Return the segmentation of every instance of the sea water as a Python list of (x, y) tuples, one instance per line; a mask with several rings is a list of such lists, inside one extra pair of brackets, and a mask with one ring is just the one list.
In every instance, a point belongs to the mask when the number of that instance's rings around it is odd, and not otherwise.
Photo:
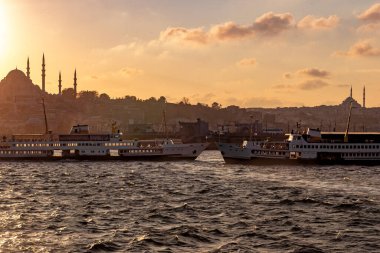
[(37, 162), (0, 162), (0, 252), (315, 252), (380, 252), (380, 167), (350, 166), (290, 166), (286, 165), (258, 166), (254, 164), (226, 164), (218, 151), (204, 151), (196, 161), (111, 161), (107, 162), (79, 161)]

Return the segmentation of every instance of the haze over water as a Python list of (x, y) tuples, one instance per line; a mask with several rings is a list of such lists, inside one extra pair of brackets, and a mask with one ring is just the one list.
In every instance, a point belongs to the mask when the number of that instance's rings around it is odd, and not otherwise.
[(378, 252), (380, 245), (380, 168), (359, 166), (261, 166), (237, 164), (225, 164), (218, 151), (206, 151), (196, 161), (162, 162), (30, 162), (1, 162), (0, 167), (0, 252), (178, 252)]

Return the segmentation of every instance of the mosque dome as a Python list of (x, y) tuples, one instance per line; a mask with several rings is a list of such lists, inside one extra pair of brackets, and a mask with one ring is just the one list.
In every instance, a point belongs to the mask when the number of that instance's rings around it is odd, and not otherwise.
[(16, 68), (17, 69), (12, 70), (7, 74), (6, 78), (26, 78), (26, 76), (24, 72)]
[(341, 104), (341, 106), (345, 107), (349, 107), (352, 102), (352, 106), (355, 107), (361, 107), (361, 106), (355, 99), (351, 97), (347, 97)]

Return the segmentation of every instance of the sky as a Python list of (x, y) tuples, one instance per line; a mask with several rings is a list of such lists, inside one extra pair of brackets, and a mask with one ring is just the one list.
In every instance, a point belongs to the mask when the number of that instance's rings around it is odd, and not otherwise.
[(62, 72), (63, 88), (72, 88), (74, 69), (78, 71), (78, 90), (96, 90), (100, 93), (106, 93), (114, 98), (129, 95), (144, 99), (165, 96), (169, 102), (178, 102), (184, 97), (189, 98), (190, 104), (219, 102), (222, 106), (235, 105), (243, 107), (275, 107), (333, 105), (340, 104), (349, 94), (350, 87), (353, 86), (353, 97), (361, 104), (363, 86), (366, 86), (366, 107), (380, 107), (380, 1), (359, 0), (205, 0), (47, 0), (0, 0), (0, 78), (5, 77), (9, 71), (17, 67), (25, 72), (27, 56), (30, 60), (32, 82), (41, 85), (41, 65), (43, 52), (46, 59), (46, 88), (49, 93), (58, 93), (58, 72)]

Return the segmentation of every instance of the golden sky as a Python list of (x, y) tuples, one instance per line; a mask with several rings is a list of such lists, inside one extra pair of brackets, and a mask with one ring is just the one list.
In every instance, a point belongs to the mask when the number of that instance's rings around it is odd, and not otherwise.
[(48, 93), (58, 93), (58, 72), (62, 71), (63, 87), (72, 87), (74, 68), (78, 71), (78, 90), (96, 90), (107, 93), (112, 97), (132, 95), (142, 98), (165, 96), (171, 102), (176, 102), (187, 96), (192, 104), (199, 102), (210, 104), (216, 100), (224, 106), (233, 104), (245, 107), (310, 106), (323, 104), (330, 105), (339, 104), (349, 93), (349, 87), (353, 85), (353, 95), (361, 104), (363, 84), (367, 91), (366, 106), (380, 106), (380, 16), (380, 1), (356, 0), (336, 0), (322, 1), (300, 0), (211, 0), (197, 1), (175, 0), (37, 0), (0, 0), (0, 79), (16, 67), (25, 71), (27, 57), (30, 57), (31, 77), (34, 83), (41, 85), (41, 54), (45, 52), (47, 89)]

